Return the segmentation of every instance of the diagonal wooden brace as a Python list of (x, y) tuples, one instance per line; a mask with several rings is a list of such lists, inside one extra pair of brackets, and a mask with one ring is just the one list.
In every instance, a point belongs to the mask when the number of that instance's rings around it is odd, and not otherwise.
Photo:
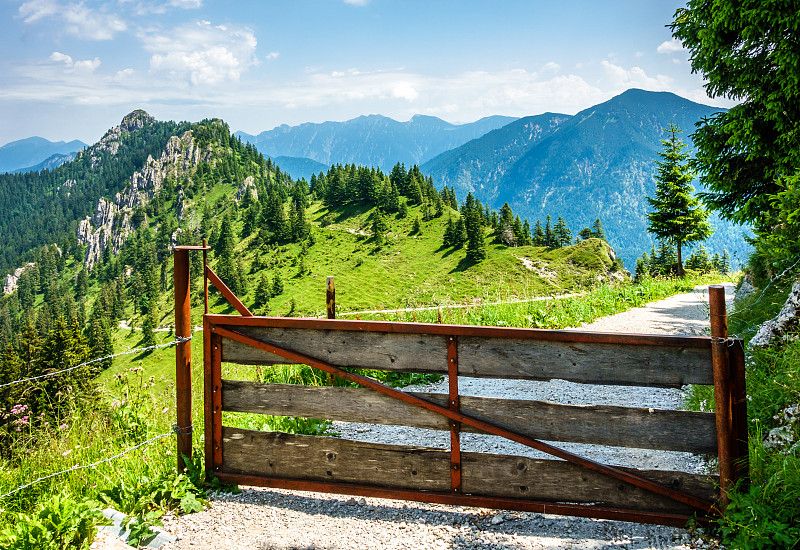
[(517, 433), (497, 425), (462, 413), (385, 385), (370, 378), (355, 374), (316, 358), (271, 344), (221, 326), (211, 325), (211, 331), (216, 334), (285, 358), (296, 363), (305, 364), (332, 374), (338, 377), (442, 415), (453, 421), (468, 425), (490, 434), (499, 436), (592, 470), (611, 476), (619, 480), (690, 506), (706, 513), (714, 513), (716, 509), (715, 504), (641, 477), (569, 452), (546, 443)]
[(206, 263), (205, 268), (205, 274), (207, 279), (211, 281), (214, 286), (218, 289), (234, 308), (243, 316), (252, 317), (253, 315), (249, 310), (227, 286), (211, 268)]

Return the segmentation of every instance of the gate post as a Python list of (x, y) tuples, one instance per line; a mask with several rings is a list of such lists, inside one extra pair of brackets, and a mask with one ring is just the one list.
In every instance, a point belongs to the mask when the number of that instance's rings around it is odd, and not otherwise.
[(724, 285), (709, 285), (710, 320), (711, 328), (711, 345), (713, 372), (716, 425), (721, 496), (723, 509), (730, 503), (729, 493), (736, 480), (734, 463), (737, 449), (732, 407), (731, 392), (732, 387), (730, 361), (727, 343), (727, 322)]
[[(177, 467), (179, 474), (185, 467), (183, 455), (191, 459), (192, 452), (191, 377), (191, 343), (188, 339), (176, 344), (176, 406), (177, 436)], [(189, 338), (191, 334), (189, 257), (189, 250), (176, 247), (174, 253), (175, 331), (175, 337)]]

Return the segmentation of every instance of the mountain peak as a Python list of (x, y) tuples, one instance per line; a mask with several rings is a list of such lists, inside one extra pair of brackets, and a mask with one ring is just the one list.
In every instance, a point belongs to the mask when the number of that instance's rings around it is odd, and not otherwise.
[(155, 122), (155, 118), (150, 115), (145, 111), (140, 109), (137, 109), (126, 115), (123, 118), (120, 125), (120, 129), (122, 133), (132, 132), (141, 129), (145, 126)]

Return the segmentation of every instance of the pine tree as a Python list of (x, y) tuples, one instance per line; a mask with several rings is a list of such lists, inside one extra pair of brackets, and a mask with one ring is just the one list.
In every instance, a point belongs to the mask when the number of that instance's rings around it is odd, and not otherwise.
[(377, 245), (381, 245), (384, 243), (388, 229), (388, 225), (383, 215), (379, 209), (375, 209), (373, 216), (372, 231), (374, 239)]
[(416, 235), (421, 235), (421, 224), (419, 216), (417, 216), (414, 221), (412, 227), (411, 234)]
[(550, 248), (556, 248), (556, 240), (555, 235), (551, 226), (551, 219), (550, 215), (546, 215), (546, 222), (544, 232), (544, 245)]
[(263, 306), (267, 304), (272, 295), (272, 286), (266, 273), (262, 273), (255, 290), (254, 299), (257, 306)]
[(534, 228), (532, 241), (534, 246), (546, 246), (545, 236), (540, 220), (537, 220)]
[(444, 232), (443, 239), (443, 247), (449, 248), (454, 245), (455, 229), (455, 225), (450, 217)]
[(591, 237), (600, 239), (605, 240), (605, 234), (603, 229), (602, 224), (598, 217), (593, 223), (591, 227)]
[(473, 262), (479, 262), (486, 258), (486, 247), (484, 231), (484, 220), (483, 209), (479, 202), (475, 200), (471, 193), (469, 193), (462, 208), (462, 217), (465, 218), (464, 222), (466, 230), (467, 240), (467, 258)]
[(273, 277), (272, 288), (272, 295), (277, 296), (283, 293), (284, 287), (283, 281), (278, 270), (275, 270)]
[(459, 218), (455, 225), (455, 229), (453, 239), (453, 246), (459, 249), (463, 248), (467, 241), (467, 234), (466, 227), (463, 214)]
[(695, 176), (688, 165), (689, 154), (683, 151), (687, 147), (676, 135), (681, 132), (676, 125), (672, 124), (665, 131), (669, 133), (669, 139), (661, 141), (664, 150), (658, 153), (663, 160), (657, 162), (656, 189), (655, 198), (646, 197), (654, 211), (648, 214), (649, 225), (647, 229), (661, 240), (677, 245), (677, 274), (683, 277), (682, 246), (704, 240), (713, 233), (708, 220), (709, 213), (702, 206), (699, 199), (693, 196), (694, 189), (691, 183)]
[(561, 247), (569, 246), (572, 241), (572, 236), (571, 232), (567, 226), (565, 221), (562, 216), (559, 216), (553, 232), (554, 246)]

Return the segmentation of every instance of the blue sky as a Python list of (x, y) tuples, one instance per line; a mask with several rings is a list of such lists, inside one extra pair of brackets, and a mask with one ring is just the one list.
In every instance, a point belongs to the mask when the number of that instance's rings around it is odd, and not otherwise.
[(91, 144), (132, 109), (143, 108), (159, 119), (192, 120), (220, 116), (234, 129), (255, 133), (283, 124), (344, 120), (365, 114), (382, 114), (403, 121), (418, 113), (438, 116), (452, 122), (467, 122), (493, 114), (524, 116), (550, 111), (572, 114), (633, 87), (670, 91), (699, 102), (730, 107), (728, 101), (707, 99), (700, 76), (691, 74), (687, 53), (665, 27), (683, 2), (670, 0), (596, 1), (412, 0), (173, 0), (165, 2), (126, 0), (0, 0), (0, 144), (34, 135), (54, 140), (80, 139)]

